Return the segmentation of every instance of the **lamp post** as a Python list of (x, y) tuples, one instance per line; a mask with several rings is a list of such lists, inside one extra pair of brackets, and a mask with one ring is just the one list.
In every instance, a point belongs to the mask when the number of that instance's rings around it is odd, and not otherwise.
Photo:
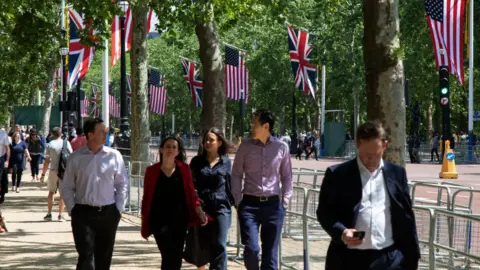
[[(120, 17), (121, 39), (121, 55), (120, 59), (121, 69), (120, 68), (121, 73), (120, 90), (121, 90), (120, 97), (120, 116), (121, 120), (120, 127), (120, 133), (116, 137), (115, 146), (125, 149), (130, 149), (130, 129), (128, 120), (127, 105), (127, 95), (126, 82), (127, 76), (126, 72), (125, 39), (125, 15), (127, 11), (128, 6), (128, 2), (124, 0), (117, 2), (122, 11), (122, 15)], [(125, 154), (129, 155), (130, 150), (123, 150), (121, 154)]]
[[(67, 103), (67, 84), (68, 84), (67, 80), (68, 72), (67, 74), (68, 69), (66, 60), (66, 56), (67, 56), (69, 52), (69, 48), (67, 47), (59, 47), (59, 52), (61, 56), (62, 64), (62, 101), (61, 105), (62, 117), (62, 132), (65, 134), (69, 133), (68, 132), (68, 127), (69, 115)], [(66, 29), (62, 29), (62, 34), (64, 38), (66, 34)]]

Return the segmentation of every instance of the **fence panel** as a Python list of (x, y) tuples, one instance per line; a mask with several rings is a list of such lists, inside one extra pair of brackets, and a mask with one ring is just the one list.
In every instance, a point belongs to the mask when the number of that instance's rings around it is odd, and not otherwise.
[[(480, 247), (478, 239), (480, 239), (480, 217), (452, 212), (443, 210), (435, 210), (435, 218), (436, 236), (433, 241), (435, 256), (434, 266), (438, 269), (479, 269), (480, 265)], [(443, 224), (445, 226), (438, 226)]]
[(282, 237), (280, 243), (280, 264), (284, 267), (290, 269), (305, 269), (304, 264), (304, 241), (303, 218), (303, 213), (305, 205), (306, 189), (302, 187), (294, 187), (292, 197), (287, 208), (283, 229)]
[(319, 270), (325, 269), (325, 261), (328, 247), (331, 239), (329, 235), (325, 232), (319, 223), (316, 216), (316, 210), (318, 206), (319, 192), (321, 191), (318, 189), (316, 190), (308, 190), (307, 194), (306, 205), (304, 212), (305, 218), (306, 220), (305, 233), (308, 239), (306, 256), (308, 261), (308, 269)]
[(419, 269), (426, 269), (433, 270), (433, 268), (430, 268), (430, 258), (433, 254), (433, 250), (430, 247), (430, 242), (431, 234), (434, 234), (431, 230), (433, 218), (434, 213), (433, 210), (425, 207), (413, 206), (413, 209), (415, 217), (418, 237), (420, 249), (421, 258), (419, 264)]
[(480, 214), (480, 209), (476, 208), (473, 207), (473, 202), (478, 201), (480, 201), (480, 189), (459, 189), (453, 193), (452, 198), (452, 210), (455, 212), (463, 212), (471, 214), (478, 215)]
[(319, 188), (323, 179), (324, 175), (324, 171), (313, 171), (309, 172), (302, 169), (300, 170), (302, 171), (294, 171), (293, 173), (294, 185), (297, 186), (309, 188)]
[[(439, 208), (449, 209), (451, 202), (451, 194), (449, 186), (439, 184), (423, 182), (414, 182), (412, 188), (412, 199), (413, 205), (417, 205), (428, 206)], [(427, 194), (434, 194), (435, 199), (427, 199), (424, 197), (431, 196)]]

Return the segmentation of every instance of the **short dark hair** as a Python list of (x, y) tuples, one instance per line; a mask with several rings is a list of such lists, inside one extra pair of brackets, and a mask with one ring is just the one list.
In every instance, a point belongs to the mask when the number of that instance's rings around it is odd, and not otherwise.
[[(173, 136), (166, 137), (168, 138), (163, 139), (160, 145), (159, 150), (163, 148), (165, 144), (168, 140), (173, 140), (177, 142), (178, 146), (178, 150), (179, 154), (174, 158), (177, 160), (184, 162), (186, 161), (186, 155), (185, 148), (184, 148), (182, 140), (178, 138)], [(163, 155), (160, 151), (160, 163), (164, 162), (163, 161)]]
[(62, 133), (61, 132), (61, 128), (59, 127), (55, 127), (52, 129), (52, 133), (53, 137), (58, 138), (60, 137)]
[(88, 136), (89, 133), (94, 133), (96, 125), (99, 124), (104, 123), (104, 121), (100, 118), (91, 118), (87, 120), (86, 120), (83, 126), (83, 130), (85, 134), (87, 141), (89, 137)]
[(381, 122), (377, 120), (373, 120), (360, 125), (357, 129), (356, 134), (356, 140), (357, 144), (360, 143), (360, 140), (367, 140), (380, 139), (383, 141), (387, 140), (386, 139), (386, 133)]
[(269, 125), (269, 129), (270, 133), (273, 133), (274, 126), (275, 122), (275, 118), (274, 114), (270, 111), (265, 109), (257, 109), (253, 114), (254, 117), (258, 117), (260, 124), (263, 125), (266, 123), (270, 124)]
[[(205, 144), (206, 138), (208, 133), (216, 134), (215, 135), (218, 141), (219, 139), (222, 143), (222, 145), (217, 149), (219, 156), (224, 156), (231, 152), (231, 151), (233, 147), (225, 138), (220, 130), (221, 129), (215, 128), (217, 127), (213, 127), (207, 131), (204, 135), (202, 141), (203, 144)], [(202, 153), (205, 157), (207, 154), (207, 152), (203, 146), (203, 151)]]

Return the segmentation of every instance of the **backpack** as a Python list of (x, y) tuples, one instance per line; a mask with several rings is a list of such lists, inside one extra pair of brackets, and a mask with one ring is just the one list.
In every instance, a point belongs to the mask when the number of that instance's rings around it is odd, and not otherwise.
[(57, 175), (60, 180), (62, 180), (66, 169), (67, 164), (67, 160), (69, 156), (68, 150), (67, 147), (67, 141), (65, 138), (63, 141), (63, 146), (60, 153), (59, 158), (58, 168), (57, 171)]

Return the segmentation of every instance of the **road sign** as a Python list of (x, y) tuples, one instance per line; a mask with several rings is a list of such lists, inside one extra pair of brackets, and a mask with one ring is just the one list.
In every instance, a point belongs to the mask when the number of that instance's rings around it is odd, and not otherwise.
[(441, 100), (441, 104), (443, 105), (447, 105), (449, 101), (449, 99), (445, 97), (444, 96)]
[(455, 159), (455, 155), (452, 153), (447, 153), (446, 156), (447, 160), (451, 161)]
[(473, 121), (480, 121), (480, 111), (474, 111), (473, 117)]

